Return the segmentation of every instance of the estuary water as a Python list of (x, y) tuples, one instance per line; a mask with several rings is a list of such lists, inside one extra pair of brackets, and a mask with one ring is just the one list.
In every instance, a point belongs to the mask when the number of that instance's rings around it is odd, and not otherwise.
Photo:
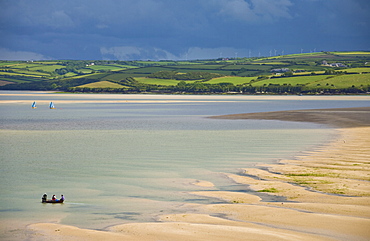
[[(209, 116), (240, 113), (301, 109), (354, 107), (369, 106), (368, 98), (356, 97), (262, 96), (196, 96), (61, 94), (42, 92), (0, 92), (0, 220), (25, 224), (41, 222), (57, 222), (82, 228), (103, 229), (109, 226), (129, 222), (153, 221), (157, 214), (183, 212), (186, 208), (185, 203), (213, 203), (221, 200), (198, 197), (188, 193), (199, 190), (231, 190), (249, 192), (248, 187), (231, 182), (222, 173), (238, 173), (240, 168), (251, 167), (257, 163), (272, 163), (284, 158), (290, 158), (323, 144), (334, 138), (336, 134), (333, 129), (317, 124), (274, 121), (248, 120), (219, 120), (205, 118)], [(67, 201), (63, 204), (41, 204), (41, 195), (46, 192), (48, 196), (64, 194)], [(193, 185), (198, 179), (211, 182), (216, 185), (210, 188)], [(55, 104), (56, 109), (48, 109), (50, 100)], [(38, 104), (36, 109), (30, 108), (34, 100)]]

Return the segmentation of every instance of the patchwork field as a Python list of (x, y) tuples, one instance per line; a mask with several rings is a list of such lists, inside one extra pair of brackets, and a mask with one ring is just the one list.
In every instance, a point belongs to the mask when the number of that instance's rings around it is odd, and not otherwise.
[[(255, 58), (239, 58), (185, 61), (83, 61), (77, 60), (29, 61), (0, 61), (0, 78), (1, 84), (0, 89), (19, 90), (46, 90), (77, 91), (81, 88), (89, 88), (93, 93), (96, 88), (98, 92), (114, 89), (136, 93), (143, 92), (188, 93), (246, 93), (253, 94), (257, 93), (296, 94), (357, 93), (369, 93), (370, 83), (370, 52), (358, 52), (324, 52), (297, 54)], [(341, 64), (342, 67), (331, 67), (331, 63)], [(295, 88), (285, 88), (289, 86)]]
[(271, 84), (275, 84), (284, 85), (284, 84), (289, 85), (305, 85), (314, 84), (318, 82), (328, 78), (333, 77), (332, 75), (316, 75), (312, 76), (302, 76), (284, 77), (280, 77), (263, 80), (254, 83), (251, 85), (258, 86), (262, 86)]
[(346, 88), (353, 87), (366, 86), (370, 85), (370, 74), (350, 74), (352, 75), (348, 75), (330, 76), (333, 78), (329, 78), (323, 79), (314, 83), (307, 84), (307, 87), (312, 87), (320, 85), (321, 86), (328, 86), (328, 88), (333, 88), (331, 89), (338, 88)]
[(212, 84), (229, 83), (236, 85), (246, 84), (252, 82), (250, 81), (257, 78), (253, 77), (246, 77), (228, 76), (226, 77), (215, 78), (208, 81), (205, 83)]
[(100, 81), (98, 82), (92, 83), (79, 86), (81, 88), (125, 88), (125, 86), (115, 83), (114, 83), (107, 81)]
[(162, 79), (152, 78), (142, 77), (138, 77), (134, 79), (141, 83), (153, 85), (157, 85), (172, 86), (176, 85), (180, 82), (179, 80), (171, 79)]

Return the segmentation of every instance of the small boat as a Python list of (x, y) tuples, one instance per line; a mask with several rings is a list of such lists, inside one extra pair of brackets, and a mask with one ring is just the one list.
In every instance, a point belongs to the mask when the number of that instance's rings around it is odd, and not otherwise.
[(34, 109), (36, 109), (37, 108), (36, 103), (37, 102), (33, 102), (32, 107)]
[(55, 107), (53, 103), (54, 102), (50, 102), (49, 108), (51, 109), (55, 109)]
[(62, 196), (61, 194), (61, 198), (60, 199), (56, 199), (56, 197), (54, 194), (52, 199), (47, 199), (47, 195), (45, 192), (41, 199), (42, 203), (63, 203), (65, 199), (63, 194)]
[(65, 201), (63, 200), (45, 200), (47, 201), (42, 201), (42, 203), (62, 203)]
[(62, 203), (65, 201), (63, 200), (47, 200), (43, 203)]

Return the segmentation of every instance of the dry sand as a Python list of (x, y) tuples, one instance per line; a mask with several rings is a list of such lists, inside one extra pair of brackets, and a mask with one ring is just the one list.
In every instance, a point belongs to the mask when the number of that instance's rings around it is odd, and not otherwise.
[[(314, 110), (261, 113), (225, 116), (217, 118), (242, 119), (260, 119), (302, 121), (328, 124), (338, 128), (339, 138), (315, 151), (299, 157), (294, 160), (284, 160), (274, 165), (263, 165), (245, 169), (239, 174), (225, 174), (237, 183), (248, 184), (254, 192), (246, 193), (218, 191), (210, 191), (194, 192), (193, 194), (225, 200), (222, 204), (203, 205), (188, 203), (189, 213), (158, 216), (158, 222), (148, 223), (133, 223), (116, 226), (103, 231), (89, 230), (58, 224), (45, 223), (29, 225), (27, 239), (32, 240), (175, 240), (181, 241), (198, 240), (343, 240), (370, 240), (370, 188), (369, 184), (370, 174), (370, 108), (353, 108), (348, 109)], [(264, 202), (257, 193), (285, 198), (284, 202)], [(211, 182), (199, 180), (192, 184), (205, 187), (213, 187)]]
[[(208, 102), (223, 102), (246, 100), (250, 102), (265, 100), (289, 100), (293, 101), (310, 100), (344, 100), (348, 101), (355, 100), (370, 100), (369, 96), (288, 96), (260, 96), (230, 95), (225, 98), (220, 98), (220, 96), (215, 95), (193, 95), (190, 97), (187, 95), (164, 95), (142, 94), (133, 94), (129, 95), (121, 94), (82, 94), (46, 92), (24, 92), (20, 91), (15, 93), (11, 92), (2, 92), (1, 95), (5, 100), (0, 100), (0, 104), (27, 104), (31, 105), (34, 100), (39, 105), (49, 104), (52, 100), (58, 107), (61, 104), (88, 103), (126, 103), (124, 102), (133, 103), (170, 103), (193, 102), (199, 103), (203, 101)], [(6, 100), (7, 97), (16, 97), (14, 96), (30, 97), (30, 100)], [(74, 100), (68, 100), (64, 97), (73, 97)]]

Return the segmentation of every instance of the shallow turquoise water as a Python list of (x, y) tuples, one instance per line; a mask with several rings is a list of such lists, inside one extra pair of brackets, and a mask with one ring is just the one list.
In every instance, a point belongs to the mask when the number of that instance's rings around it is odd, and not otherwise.
[[(256, 163), (270, 163), (283, 158), (289, 158), (300, 152), (311, 149), (328, 141), (335, 133), (332, 129), (312, 124), (275, 121), (243, 120), (218, 120), (204, 118), (211, 115), (292, 109), (367, 106), (366, 101), (328, 101), (305, 100), (297, 102), (296, 99), (258, 100), (246, 97), (210, 96), (205, 100), (195, 96), (180, 97), (183, 102), (159, 102), (163, 100), (168, 100), (169, 96), (139, 96), (53, 95), (45, 97), (38, 95), (7, 96), (0, 93), (1, 100), (28, 100), (24, 102), (8, 102), (0, 104), (0, 146), (1, 150), (0, 201), (1, 219), (18, 219), (29, 223), (55, 221), (79, 227), (101, 229), (114, 224), (136, 221), (151, 221), (155, 215), (183, 211), (183, 204), (188, 202), (197, 203), (211, 203), (220, 201), (191, 195), (187, 192), (208, 189), (191, 185), (195, 180), (206, 180), (215, 183), (213, 190), (230, 190), (247, 191), (247, 187), (233, 183), (221, 173), (237, 173), (239, 168), (252, 166)], [(64, 194), (67, 202), (62, 205), (42, 205), (39, 200), (44, 192), (57, 195)], [(52, 99), (58, 109), (52, 110), (40, 105), (35, 111), (29, 107), (36, 98), (44, 100)], [(127, 103), (99, 102), (103, 99), (114, 100), (128, 99), (133, 101)], [(91, 102), (84, 103), (78, 101), (87, 99)]]

